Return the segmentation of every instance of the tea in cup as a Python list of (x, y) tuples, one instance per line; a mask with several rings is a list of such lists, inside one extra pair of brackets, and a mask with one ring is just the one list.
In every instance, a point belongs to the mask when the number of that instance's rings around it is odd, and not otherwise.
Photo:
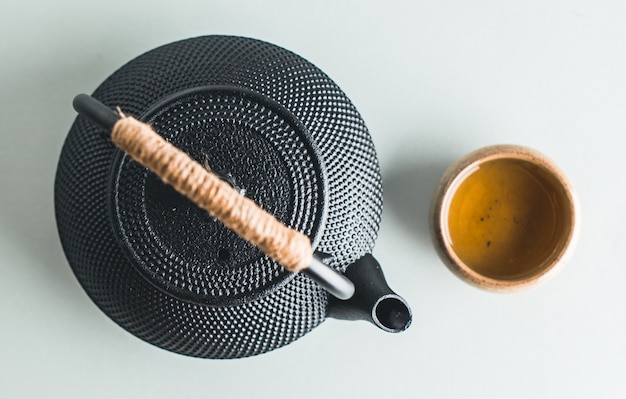
[(437, 252), (448, 268), (465, 281), (480, 288), (497, 291), (508, 291), (531, 287), (555, 275), (565, 264), (571, 254), (578, 228), (578, 205), (572, 185), (560, 169), (544, 155), (527, 147), (511, 145), (497, 145), (480, 149), (465, 156), (451, 166), (444, 174), (440, 181), (431, 205), (431, 235)]

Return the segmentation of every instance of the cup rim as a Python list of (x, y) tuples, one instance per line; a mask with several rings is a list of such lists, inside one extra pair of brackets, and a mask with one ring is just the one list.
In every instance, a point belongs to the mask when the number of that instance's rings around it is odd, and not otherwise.
[[(572, 183), (558, 166), (546, 156), (538, 151), (525, 146), (508, 144), (500, 144), (480, 148), (464, 156), (450, 166), (443, 175), (433, 197), (430, 214), (431, 236), (434, 246), (445, 265), (462, 280), (479, 288), (490, 291), (503, 292), (518, 291), (534, 287), (548, 280), (560, 272), (570, 259), (578, 237), (580, 226), (579, 203)], [(553, 256), (553, 260), (533, 274), (517, 278), (501, 279), (490, 277), (479, 273), (465, 264), (456, 254), (450, 244), (447, 219), (447, 212), (455, 190), (468, 174), (481, 164), (498, 159), (516, 159), (528, 162), (539, 167), (555, 179), (563, 193), (564, 202), (568, 208), (566, 224), (568, 228), (567, 234), (562, 241), (560, 248)]]

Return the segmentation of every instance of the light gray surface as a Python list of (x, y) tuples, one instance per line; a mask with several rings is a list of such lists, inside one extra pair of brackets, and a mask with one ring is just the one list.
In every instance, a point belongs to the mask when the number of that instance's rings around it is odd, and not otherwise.
[[(0, 14), (0, 274), (0, 398), (260, 397), (287, 398), (409, 396), (431, 398), (626, 397), (626, 192), (624, 154), (626, 123), (626, 1), (461, 1), (373, 2), (113, 1), (36, 1), (3, 3)], [(385, 213), (375, 253), (395, 290), (412, 304), (415, 322), (407, 332), (390, 336), (363, 322), (328, 321), (294, 344), (263, 356), (235, 361), (188, 359), (150, 346), (122, 330), (97, 309), (75, 281), (57, 239), (52, 200), (53, 180), (59, 151), (74, 116), (70, 101), (77, 92), (92, 92), (103, 79), (128, 60), (156, 46), (184, 38), (215, 33), (255, 37), (286, 47), (315, 63), (340, 85), (362, 113), (377, 146), (385, 185)], [(505, 295), (485, 293), (458, 281), (437, 259), (427, 234), (428, 203), (439, 175), (453, 160), (480, 146), (498, 143), (526, 144), (547, 154), (563, 168), (577, 187), (584, 217), (579, 244), (568, 267), (550, 283), (525, 293)]]

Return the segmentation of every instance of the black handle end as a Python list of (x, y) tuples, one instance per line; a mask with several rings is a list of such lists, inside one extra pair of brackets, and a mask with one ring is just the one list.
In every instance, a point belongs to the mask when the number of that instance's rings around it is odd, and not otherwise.
[(110, 132), (115, 124), (121, 117), (109, 108), (94, 98), (86, 94), (78, 94), (73, 101), (73, 107), (79, 114), (88, 118)]

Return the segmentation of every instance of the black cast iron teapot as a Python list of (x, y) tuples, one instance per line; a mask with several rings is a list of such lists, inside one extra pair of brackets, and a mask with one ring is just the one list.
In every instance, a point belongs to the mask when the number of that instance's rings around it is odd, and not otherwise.
[(206, 36), (169, 44), (139, 56), (115, 72), (93, 94), (94, 98), (150, 124), (164, 138), (212, 171), (288, 226), (309, 236), (317, 255), (355, 284), (355, 293), (348, 301), (335, 298), (302, 273), (290, 273), (188, 200), (103, 137), (100, 127), (82, 116), (76, 118), (62, 149), (55, 184), (55, 209), (60, 238), (69, 263), (84, 289), (99, 307), (117, 323), (135, 335), (164, 349), (196, 357), (233, 358), (260, 354), (288, 344), (320, 324), (328, 316), (347, 319), (367, 319), (389, 333), (403, 331), (411, 323), (411, 312), (405, 301), (388, 288), (377, 261), (371, 256), (382, 212), (382, 184), (374, 146), (362, 118), (344, 93), (317, 67), (289, 51), (261, 41), (231, 36)]

